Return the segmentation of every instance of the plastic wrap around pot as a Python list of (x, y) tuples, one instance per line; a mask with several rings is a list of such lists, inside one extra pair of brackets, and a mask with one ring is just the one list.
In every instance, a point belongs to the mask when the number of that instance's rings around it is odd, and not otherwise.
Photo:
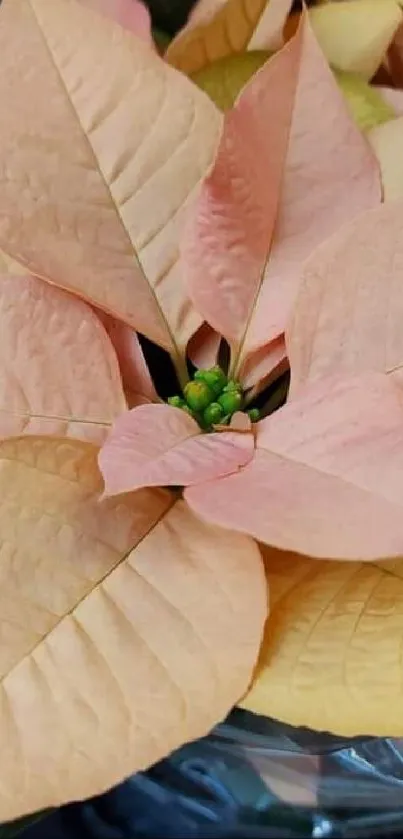
[(300, 729), (294, 729), (268, 719), (236, 710), (227, 722), (206, 738), (183, 748), (145, 773), (140, 773), (107, 794), (85, 803), (69, 805), (17, 833), (16, 826), (4, 828), (0, 836), (22, 835), (26, 839), (152, 839), (220, 839), (224, 837), (275, 837), (279, 839), (341, 837), (381, 837), (401, 835), (403, 823), (403, 741), (369, 738), (346, 741)]

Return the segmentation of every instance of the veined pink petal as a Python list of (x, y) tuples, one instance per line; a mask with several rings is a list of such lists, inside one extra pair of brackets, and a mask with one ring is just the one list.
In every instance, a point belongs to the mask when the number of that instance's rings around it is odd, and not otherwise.
[(369, 374), (360, 378), (323, 380), (308, 390), (303, 398), (294, 401), (259, 424), (256, 453), (253, 461), (238, 473), (214, 482), (187, 488), (185, 498), (194, 511), (203, 518), (225, 527), (246, 532), (261, 541), (279, 548), (322, 558), (371, 560), (402, 555), (403, 548), (403, 392), (395, 382), (383, 374)]
[(141, 404), (145, 402), (156, 402), (159, 398), (157, 394), (136, 332), (121, 321), (100, 311), (100, 317), (109, 335), (117, 355), (125, 388), (130, 396), (131, 408), (136, 404)]
[(226, 114), (222, 137), (213, 169), (203, 183), (198, 200), (194, 205), (182, 247), (185, 274), (193, 301), (208, 323), (234, 347), (241, 342), (260, 284), (274, 228), (294, 101), (303, 31), (301, 27), (296, 36), (258, 71), (242, 93), (234, 107)]
[(25, 434), (67, 436), (101, 444), (114, 419), (127, 407), (115, 353), (103, 326), (89, 305), (66, 293), (33, 277), (2, 274), (0, 278), (0, 349), (1, 365), (0, 388), (0, 438)]
[(1, 0), (0, 50), (4, 72), (0, 76), (0, 109), (9, 115), (0, 134), (0, 247), (30, 272), (74, 293), (121, 320), (170, 352), (182, 377), (185, 345), (203, 320), (189, 303), (179, 263), (179, 238), (186, 219), (186, 205), (213, 161), (223, 118), (206, 95), (129, 32), (71, 0)]
[(154, 48), (154, 43), (151, 31), (151, 19), (149, 11), (145, 4), (139, 0), (79, 0), (80, 3), (88, 8), (105, 15), (149, 44), (149, 46)]
[(403, 291), (402, 276), (403, 254), (403, 200), (385, 204), (363, 215), (342, 229), (319, 248), (308, 260), (300, 278), (300, 288), (292, 320), (287, 333), (287, 344), (291, 369), (291, 393), (296, 395), (305, 383), (330, 374), (343, 373), (352, 375), (370, 371), (386, 372), (396, 370), (396, 376), (403, 365)]
[(202, 434), (196, 422), (182, 410), (163, 404), (140, 406), (118, 418), (99, 456), (100, 467), (105, 483), (105, 495), (109, 496), (127, 492), (146, 486), (185, 486), (231, 474), (251, 460), (254, 452), (254, 438), (252, 434), (242, 434), (230, 431), (221, 433)]
[[(220, 147), (213, 170), (203, 184), (183, 246), (183, 253), (191, 296), (197, 308), (214, 329), (226, 338), (233, 350), (233, 365), (237, 374), (249, 356), (280, 337), (284, 331), (297, 291), (301, 266), (312, 250), (348, 220), (381, 202), (381, 187), (378, 163), (367, 141), (351, 119), (346, 104), (311, 30), (308, 20), (303, 18), (299, 31), (292, 41), (257, 73), (246, 87), (233, 110), (227, 114)], [(298, 80), (296, 96), (293, 85), (297, 74)]]
[(254, 310), (246, 338), (244, 353), (248, 353), (279, 336), (285, 329), (298, 288), (300, 267), (312, 251), (342, 225), (366, 210), (380, 204), (382, 191), (378, 163), (365, 138), (352, 120), (345, 103), (309, 26), (306, 30), (282, 192), (275, 233), (258, 302)]

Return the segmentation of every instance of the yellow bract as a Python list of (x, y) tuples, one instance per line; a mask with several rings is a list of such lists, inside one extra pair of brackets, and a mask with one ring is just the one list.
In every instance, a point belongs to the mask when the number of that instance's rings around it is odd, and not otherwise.
[(359, 73), (365, 78), (370, 79), (377, 70), (398, 27), (402, 20), (402, 13), (396, 0), (350, 0), (346, 2), (334, 1), (310, 9), (310, 20), (315, 34), (330, 64), (337, 69)]
[(158, 760), (183, 743), (204, 734), (224, 716), (247, 688), (258, 652), (266, 609), (264, 575), (259, 552), (251, 540), (202, 523), (181, 503), (162, 490), (142, 490), (116, 502), (100, 502), (101, 482), (96, 462), (97, 449), (90, 444), (64, 440), (28, 437), (0, 443), (0, 754), (0, 822), (7, 821), (28, 812), (95, 795)]
[(168, 48), (165, 57), (172, 65), (189, 75), (199, 71), (218, 60), (235, 53), (243, 52), (248, 49), (255, 50), (276, 48), (282, 44), (281, 32), (285, 18), (291, 5), (291, 0), (237, 0), (227, 0), (226, 4), (218, 1), (215, 13), (211, 9), (206, 21), (195, 16), (193, 24), (191, 17), (189, 25), (177, 36)]
[[(283, 43), (283, 33), (287, 38), (294, 31), (300, 15), (294, 14), (287, 18), (291, 5), (290, 0), (228, 0), (224, 4), (217, 1), (215, 9), (211, 8), (205, 19), (195, 16), (171, 44), (165, 56), (173, 65), (190, 75), (226, 56), (248, 50), (277, 49)], [(330, 64), (337, 69), (359, 73), (365, 78), (370, 79), (381, 63), (397, 29), (402, 20), (402, 13), (398, 0), (349, 0), (345, 2), (332, 0), (309, 9), (309, 17), (316, 36)]]
[(374, 564), (318, 561), (263, 548), (270, 593), (271, 610), (254, 685), (243, 704), (247, 709), (279, 719), (289, 724), (333, 732), (340, 735), (403, 736), (402, 700), (403, 696), (401, 651), (403, 640), (403, 560)]

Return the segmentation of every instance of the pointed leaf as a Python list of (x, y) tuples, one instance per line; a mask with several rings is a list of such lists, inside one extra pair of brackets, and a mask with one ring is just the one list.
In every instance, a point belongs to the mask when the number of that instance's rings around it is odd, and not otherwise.
[(402, 12), (396, 0), (349, 0), (345, 2), (333, 1), (310, 9), (310, 18), (313, 29), (326, 57), (331, 65), (342, 70), (357, 72), (369, 80), (373, 76), (381, 63), (394, 36), (402, 20)]
[(402, 705), (403, 581), (403, 561), (373, 564), (314, 561), (296, 555), (278, 552), (262, 547), (270, 591), (271, 614), (267, 624), (253, 688), (241, 705), (245, 708), (290, 724), (351, 737), (359, 735), (398, 737), (403, 735)]
[(0, 389), (0, 437), (23, 434), (51, 434), (102, 442), (113, 420), (127, 408), (116, 356), (104, 328), (88, 305), (64, 292), (32, 277), (0, 275), (0, 354), (1, 366)]
[(202, 434), (196, 422), (182, 410), (162, 404), (140, 406), (120, 416), (116, 422), (100, 454), (99, 463), (105, 482), (105, 494), (109, 496), (134, 490), (146, 486), (185, 486), (218, 478), (236, 471), (252, 459), (254, 451), (254, 438), (252, 434), (239, 434), (230, 431), (214, 434)]
[[(368, 133), (368, 139), (379, 162), (381, 174), (384, 198), (386, 201), (398, 199), (403, 197), (403, 163), (401, 149), (402, 151), (403, 129), (403, 116), (399, 117), (374, 128)], [(403, 91), (395, 91), (399, 93), (403, 95)]]
[(88, 8), (100, 13), (111, 19), (128, 30), (133, 34), (145, 41), (150, 47), (154, 47), (154, 43), (151, 31), (151, 19), (149, 11), (146, 5), (140, 0), (79, 0), (80, 3)]
[(282, 30), (293, 0), (228, 0), (224, 3), (218, 2), (191, 17), (188, 24), (171, 43), (166, 52), (165, 57), (170, 63), (188, 75), (199, 71), (208, 65), (226, 56), (250, 49), (274, 49), (282, 45)]
[(278, 337), (284, 331), (298, 288), (300, 266), (314, 249), (342, 225), (367, 209), (378, 205), (381, 199), (381, 184), (378, 164), (365, 139), (352, 121), (347, 106), (332, 75), (327, 68), (309, 27), (307, 27), (303, 50), (287, 159), (276, 229), (259, 296), (245, 338), (244, 355)]
[(139, 340), (135, 331), (121, 321), (102, 313), (101, 319), (109, 335), (118, 358), (121, 373), (127, 396), (131, 407), (146, 402), (153, 402), (159, 399), (154, 386)]
[(203, 518), (222, 526), (248, 533), (264, 543), (311, 556), (350, 560), (359, 558), (368, 560), (402, 555), (403, 551), (403, 394), (401, 388), (387, 376), (374, 374), (358, 379), (325, 380), (306, 390), (304, 397), (289, 404), (258, 424), (255, 458), (238, 474), (186, 489), (185, 498), (194, 511)]
[(135, 37), (71, 0), (4, 0), (1, 7), (0, 45), (3, 71), (0, 81), (0, 106), (6, 114), (13, 106), (0, 137), (0, 158), (8, 163), (0, 172), (0, 245), (32, 272), (71, 290), (129, 324), (177, 356), (200, 321), (186, 298), (178, 259), (178, 239), (183, 222), (186, 201), (211, 161), (222, 119), (211, 102)]
[(291, 392), (295, 395), (304, 383), (335, 372), (358, 373), (366, 371), (390, 372), (403, 366), (403, 289), (401, 279), (401, 265), (403, 258), (403, 241), (402, 224), (403, 202), (389, 203), (365, 214), (343, 229), (316, 251), (305, 265), (294, 315), (287, 334), (287, 345), (291, 369)]
[(256, 298), (274, 230), (299, 66), (302, 34), (301, 28), (291, 42), (263, 66), (244, 89), (234, 107), (226, 114), (223, 133), (213, 169), (204, 182), (198, 199), (191, 211), (189, 225), (182, 249), (188, 283), (193, 301), (208, 323), (235, 348), (241, 341)]
[(96, 450), (92, 445), (73, 441), (26, 438), (0, 444), (1, 613), (0, 652), (2, 699), (0, 706), (0, 749), (7, 756), (0, 778), (0, 822), (35, 811), (101, 793), (129, 775), (156, 762), (184, 742), (206, 734), (247, 690), (257, 653), (267, 609), (263, 570), (257, 549), (250, 540), (203, 524), (180, 502), (172, 506), (172, 497), (158, 490), (144, 490), (117, 502), (98, 502), (101, 483), (96, 464)]
[[(184, 260), (192, 298), (205, 319), (232, 344), (236, 373), (249, 355), (282, 335), (297, 291), (300, 266), (314, 248), (342, 224), (380, 201), (381, 191), (378, 164), (364, 137), (352, 121), (343, 98), (305, 20), (293, 40), (258, 72), (244, 90), (234, 110), (227, 115), (220, 149), (212, 172), (204, 181), (200, 196), (192, 209), (193, 220), (183, 244)], [(282, 159), (285, 153), (287, 109), (294, 109), (281, 195), (278, 195), (282, 172)], [(295, 104), (291, 81), (299, 69)], [(298, 43), (303, 38), (301, 58)]]

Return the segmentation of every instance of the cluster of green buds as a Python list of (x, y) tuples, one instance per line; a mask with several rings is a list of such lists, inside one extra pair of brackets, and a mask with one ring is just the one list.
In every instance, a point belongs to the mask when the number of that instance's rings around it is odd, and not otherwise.
[[(209, 369), (196, 371), (192, 380), (184, 388), (183, 396), (173, 396), (168, 398), (168, 404), (181, 409), (185, 411), (195, 419), (204, 430), (209, 430), (216, 425), (225, 425), (229, 423), (233, 414), (243, 409), (244, 401), (244, 395), (240, 384), (235, 380), (229, 380), (223, 370), (218, 365)], [(256, 421), (260, 418), (258, 409), (249, 409), (248, 414), (252, 422)]]

